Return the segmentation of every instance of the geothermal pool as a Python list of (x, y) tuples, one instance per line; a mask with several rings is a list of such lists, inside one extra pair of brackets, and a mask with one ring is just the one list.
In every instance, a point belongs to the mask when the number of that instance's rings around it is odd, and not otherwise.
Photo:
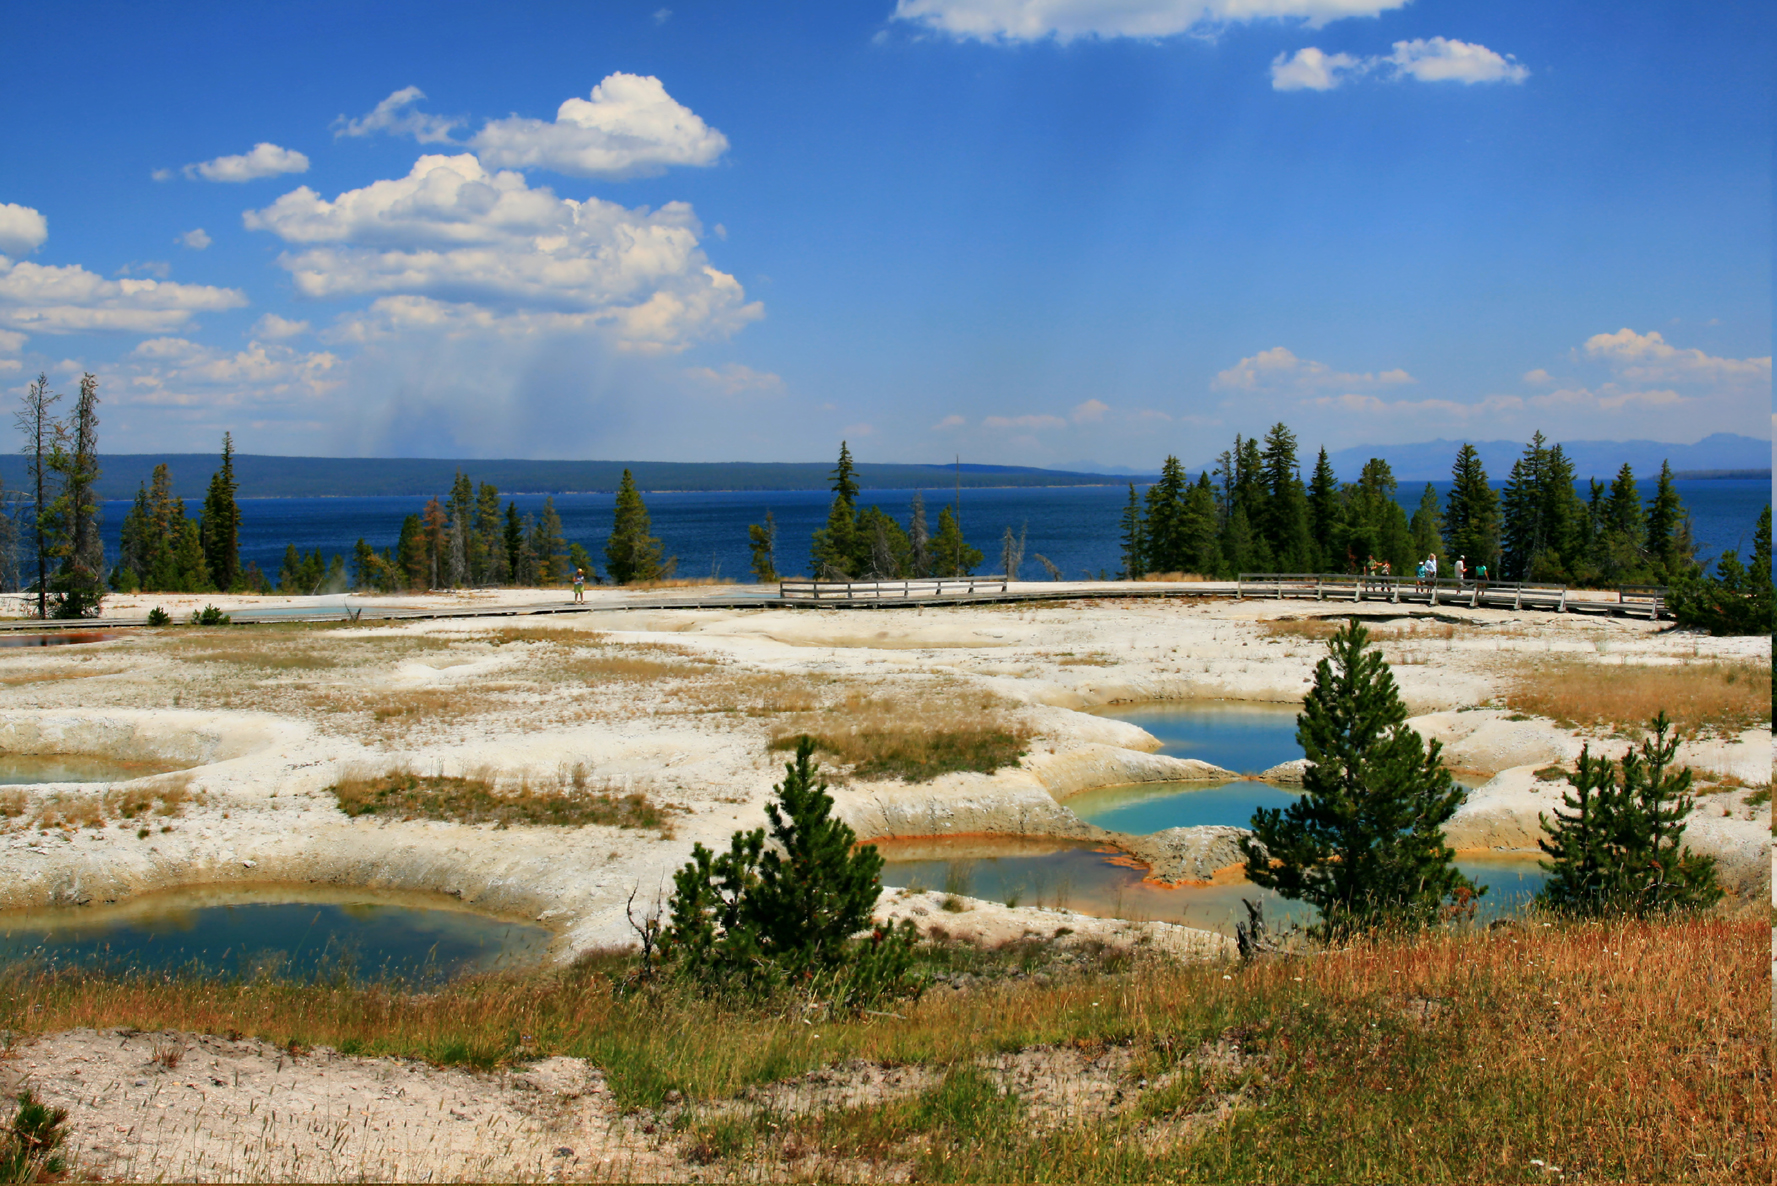
[(124, 761), (97, 754), (24, 754), (0, 752), (0, 786), (14, 786), (61, 783), (123, 782), (188, 768), (190, 764), (143, 761)]
[(461, 975), (527, 966), (543, 960), (552, 936), (543, 928), (477, 914), (440, 895), (392, 892), (332, 891), (272, 886), (247, 888), (188, 888), (151, 895), (119, 907), (42, 910), (0, 914), (0, 965), (246, 979), (272, 974), (299, 979), (344, 979), (361, 983), (387, 981), (414, 987), (430, 987)]
[[(1081, 842), (960, 837), (873, 841), (886, 860), (882, 876), (884, 885), (945, 892), (1017, 905), (1069, 909), (1093, 916), (1170, 922), (1233, 935), (1236, 922), (1246, 920), (1241, 898), (1261, 899), (1270, 925), (1313, 922), (1316, 913), (1303, 903), (1288, 901), (1226, 872), (1210, 884), (1169, 887), (1143, 880), (1148, 869), (1114, 848)], [(1485, 921), (1517, 912), (1541, 887), (1545, 877), (1533, 853), (1459, 857), (1457, 867), (1488, 891), (1479, 901), (1476, 919)]]
[[(1313, 921), (1314, 910), (1250, 884), (1235, 871), (1222, 871), (1212, 883), (1171, 887), (1146, 881), (1147, 868), (1115, 848), (1087, 843), (1032, 839), (938, 838), (875, 842), (885, 858), (883, 884), (943, 891), (1021, 905), (1065, 908), (1096, 916), (1172, 922), (1230, 934), (1246, 916), (1241, 898), (1260, 899), (1272, 924)], [(1219, 701), (1171, 702), (1103, 708), (1099, 714), (1139, 725), (1162, 742), (1161, 753), (1200, 760), (1236, 772), (1255, 773), (1304, 756), (1295, 739), (1297, 706)], [(1100, 788), (1064, 800), (1080, 818), (1111, 831), (1141, 836), (1168, 828), (1213, 825), (1248, 827), (1255, 808), (1284, 808), (1299, 796), (1299, 789), (1242, 778), (1223, 783), (1156, 783)], [(1516, 912), (1540, 889), (1545, 877), (1536, 854), (1464, 854), (1455, 862), (1465, 874), (1488, 891), (1480, 900), (1477, 916), (1482, 921)], [(1473, 787), (1481, 780), (1457, 774), (1457, 782)]]
[[(1220, 701), (1173, 702), (1103, 708), (1098, 714), (1138, 725), (1162, 742), (1161, 753), (1182, 758), (1195, 758), (1232, 771), (1253, 774), (1305, 756), (1295, 739), (1297, 706)], [(1101, 788), (1069, 797), (1065, 803), (1080, 818), (1108, 830), (1140, 835), (1171, 828), (1216, 825), (1248, 828), (1255, 808), (1283, 809), (1299, 795), (1299, 789), (1239, 778), (1225, 783), (1184, 782), (1139, 784)], [(1454, 781), (1472, 788), (1482, 780), (1457, 773)]]

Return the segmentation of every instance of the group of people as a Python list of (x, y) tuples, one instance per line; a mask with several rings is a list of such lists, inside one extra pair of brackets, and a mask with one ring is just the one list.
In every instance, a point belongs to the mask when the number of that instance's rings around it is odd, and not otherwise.
[[(1488, 579), (1486, 564), (1479, 564), (1470, 569), (1466, 563), (1466, 557), (1460, 556), (1453, 562), (1454, 576), (1460, 587), (1471, 581), (1484, 584)], [(1435, 584), (1439, 577), (1439, 561), (1436, 553), (1430, 553), (1424, 561), (1419, 562), (1416, 569), (1416, 587), (1420, 592)]]

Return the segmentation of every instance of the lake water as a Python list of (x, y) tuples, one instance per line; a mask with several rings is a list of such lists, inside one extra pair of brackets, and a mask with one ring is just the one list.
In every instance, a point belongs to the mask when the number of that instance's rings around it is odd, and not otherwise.
[[(1119, 563), (1118, 521), (1128, 494), (1126, 486), (1090, 487), (963, 489), (959, 498), (965, 537), (989, 557), (982, 570), (998, 572), (1001, 531), (1029, 526), (1022, 577), (1041, 580), (1046, 573), (1035, 555), (1044, 554), (1070, 579), (1116, 573)], [(657, 492), (645, 495), (655, 531), (668, 554), (679, 558), (679, 575), (750, 580), (747, 527), (772, 512), (778, 528), (777, 568), (788, 576), (806, 571), (811, 534), (824, 524), (831, 496), (821, 491)], [(243, 562), (255, 562), (275, 580), (287, 544), (349, 557), (359, 537), (379, 550), (395, 544), (404, 516), (421, 511), (426, 499), (394, 496), (243, 500), (241, 546)], [(1762, 480), (1685, 480), (1676, 484), (1689, 510), (1706, 560), (1731, 546), (1747, 554), (1757, 515), (1770, 499), (1770, 484)], [(611, 530), (614, 496), (608, 493), (554, 495), (567, 540), (584, 545), (602, 566), (602, 547)], [(869, 490), (861, 495), (863, 505), (878, 505), (905, 523), (914, 490)], [(109, 558), (115, 561), (127, 501), (105, 502), (103, 523)], [(929, 521), (935, 529), (939, 507), (956, 497), (954, 491), (938, 488), (925, 491)], [(522, 513), (540, 511), (545, 495), (513, 496)], [(1423, 487), (1409, 484), (1398, 496), (1410, 513)], [(1644, 497), (1652, 493), (1652, 483), (1642, 483)]]
[(0, 916), (0, 964), (103, 969), (117, 973), (182, 974), (245, 979), (272, 973), (301, 979), (343, 977), (359, 982), (394, 981), (417, 987), (432, 986), (459, 975), (535, 964), (545, 956), (551, 935), (541, 927), (504, 921), (465, 910), (436, 895), (272, 889), (187, 889), (152, 895), (120, 907), (19, 912)]
[[(901, 841), (873, 841), (886, 859), (882, 877), (884, 885), (950, 892), (985, 900), (1072, 910), (1098, 917), (1171, 922), (1233, 935), (1235, 924), (1246, 919), (1242, 898), (1262, 900), (1267, 921), (1274, 925), (1312, 922), (1316, 913), (1304, 903), (1289, 901), (1238, 878), (1207, 885), (1166, 886), (1144, 880), (1146, 869), (1115, 849), (1083, 843), (1041, 840), (984, 841), (972, 838), (938, 838)], [(1457, 868), (1488, 890), (1478, 901), (1477, 918), (1484, 921), (1516, 912), (1540, 889), (1546, 877), (1533, 854), (1459, 858)]]

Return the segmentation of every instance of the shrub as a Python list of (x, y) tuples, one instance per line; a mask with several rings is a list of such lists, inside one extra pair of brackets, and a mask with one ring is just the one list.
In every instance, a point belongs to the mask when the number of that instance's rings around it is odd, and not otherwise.
[(1569, 813), (1556, 812), (1554, 819), (1538, 815), (1547, 839), (1539, 840), (1551, 877), (1538, 896), (1539, 905), (1565, 913), (1594, 916), (1623, 913), (1642, 916), (1653, 912), (1700, 909), (1713, 904), (1724, 895), (1715, 878), (1715, 860), (1680, 846), (1693, 800), (1689, 794), (1692, 770), (1669, 771), (1679, 740), (1663, 712), (1651, 722), (1652, 735), (1624, 757), (1620, 770), (1606, 757), (1593, 757), (1585, 746), (1575, 772), (1566, 776), (1574, 790), (1562, 796)]
[(1727, 551), (1718, 559), (1715, 577), (1697, 576), (1678, 582), (1672, 589), (1670, 603), (1674, 618), (1681, 625), (1700, 627), (1715, 635), (1749, 635), (1774, 631), (1771, 535), (1771, 509), (1768, 504), (1758, 521), (1750, 566), (1743, 565), (1736, 551)]
[(1321, 911), (1323, 935), (1392, 925), (1420, 925), (1433, 919), (1446, 902), (1461, 904), (1483, 892), (1458, 871), (1440, 830), (1466, 797), (1441, 762), (1439, 742), (1427, 745), (1404, 723), (1406, 714), (1387, 663), (1379, 651), (1366, 651), (1369, 633), (1354, 620), (1328, 640), (1329, 656), (1317, 665), (1314, 685), (1298, 718), (1297, 738), (1307, 756), (1303, 796), (1286, 809), (1259, 809), (1252, 818), (1252, 836), (1242, 840), (1248, 879), (1292, 899), (1306, 900)]
[(683, 976), (707, 990), (766, 994), (787, 983), (801, 981), (815, 988), (825, 982), (840, 1000), (853, 1004), (905, 989), (914, 932), (910, 925), (895, 933), (878, 927), (862, 942), (852, 938), (867, 927), (880, 890), (881, 856), (873, 846), (857, 847), (853, 829), (831, 816), (833, 801), (824, 782), (816, 782), (813, 741), (802, 737), (782, 783), (774, 787), (779, 799), (768, 806), (770, 848), (766, 828), (733, 833), (728, 852), (717, 854), (698, 843), (691, 859), (676, 875), (665, 951)]
[(231, 623), (230, 616), (212, 604), (208, 604), (200, 611), (193, 611), (190, 620), (190, 624), (200, 626), (214, 626), (227, 625)]
[(147, 625), (153, 627), (163, 627), (171, 624), (173, 618), (162, 607), (156, 606), (150, 610), (146, 620)]
[(18, 1107), (8, 1128), (0, 1134), (0, 1179), (9, 1182), (27, 1182), (39, 1180), (44, 1175), (59, 1175), (66, 1169), (63, 1160), (54, 1153), (65, 1140), (64, 1126), (67, 1116), (67, 1109), (50, 1107), (38, 1101), (29, 1089), (20, 1092), (16, 1099)]

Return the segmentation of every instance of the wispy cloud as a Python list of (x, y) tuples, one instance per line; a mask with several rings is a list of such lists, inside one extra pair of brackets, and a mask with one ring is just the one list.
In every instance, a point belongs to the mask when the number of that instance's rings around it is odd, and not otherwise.
[(1157, 39), (1212, 31), (1218, 27), (1262, 20), (1286, 20), (1317, 27), (1337, 19), (1372, 16), (1404, 5), (1407, 0), (898, 0), (892, 18), (958, 39), (1004, 44), (1026, 43), (1051, 39), (1064, 43), (1087, 38)]
[(427, 96), (416, 86), (408, 86), (392, 93), (367, 114), (354, 119), (341, 115), (334, 120), (333, 129), (336, 138), (365, 137), (377, 133), (411, 136), (420, 143), (449, 143), (453, 129), (464, 121), (419, 111), (415, 105)]
[[(310, 164), (309, 158), (301, 152), (284, 148), (269, 142), (260, 142), (250, 151), (244, 154), (225, 156), (185, 166), (183, 172), (187, 178), (229, 183), (242, 183), (279, 175), (307, 172)], [(158, 179), (165, 179), (165, 170), (156, 174)]]
[(1410, 79), (1421, 82), (1498, 83), (1521, 83), (1531, 75), (1529, 69), (1509, 55), (1502, 55), (1484, 46), (1441, 37), (1394, 42), (1391, 54), (1359, 58), (1345, 53), (1328, 54), (1317, 47), (1306, 47), (1293, 54), (1278, 54), (1269, 68), (1273, 89), (1281, 91), (1307, 90), (1327, 91), (1368, 73), (1392, 80)]

